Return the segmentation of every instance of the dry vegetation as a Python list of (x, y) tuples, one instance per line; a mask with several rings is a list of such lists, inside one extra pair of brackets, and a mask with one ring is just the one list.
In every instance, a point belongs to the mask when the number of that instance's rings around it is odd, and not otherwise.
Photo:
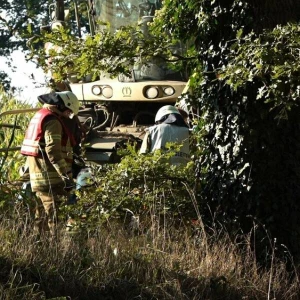
[(205, 299), (300, 299), (300, 283), (291, 260), (288, 262), (291, 270), (286, 271), (287, 263), (276, 258), (275, 247), (268, 266), (259, 266), (255, 254), (251, 249), (250, 244), (251, 235), (237, 237), (239, 241), (230, 239), (225, 230), (203, 235), (203, 230), (182, 224), (176, 228), (163, 222), (164, 226), (154, 217), (147, 224), (147, 229), (142, 234), (130, 231), (121, 224), (108, 223), (94, 231), (68, 232), (62, 227), (56, 240), (45, 237), (39, 240), (32, 234), (32, 220), (25, 207), (15, 207), (14, 217), (1, 216), (0, 231), (1, 246), (0, 253), (0, 299), (7, 299)]
[[(203, 225), (194, 194), (186, 185), (182, 186), (176, 181), (172, 184), (158, 176), (162, 171), (163, 163), (157, 164), (160, 172), (154, 172), (153, 186), (151, 189), (151, 179), (142, 176), (141, 182), (137, 181), (138, 175), (144, 174), (147, 160), (151, 160), (151, 168), (153, 158), (143, 157), (143, 162), (137, 157), (129, 158), (116, 170), (111, 173), (106, 173), (98, 181), (106, 183), (85, 196), (82, 200), (93, 204), (98, 195), (101, 204), (109, 204), (113, 212), (126, 199), (125, 203), (132, 209), (140, 204), (148, 204), (149, 211), (141, 218), (139, 230), (127, 226), (127, 218), (119, 216), (118, 221), (109, 220), (98, 225), (99, 213), (95, 205), (94, 219), (95, 223), (91, 230), (83, 229), (81, 231), (67, 232), (63, 221), (57, 238), (53, 241), (47, 237), (39, 239), (32, 233), (33, 223), (31, 204), (17, 200), (17, 188), (8, 184), (18, 176), (17, 170), (22, 163), (17, 153), (9, 152), (2, 166), (0, 181), (0, 299), (31, 299), (35, 300), (44, 299), (111, 299), (231, 299), (300, 299), (300, 283), (297, 269), (289, 252), (284, 255), (279, 255), (276, 243), (270, 240), (271, 252), (262, 259), (262, 254), (253, 250), (254, 231), (246, 235), (230, 234), (221, 226), (217, 229)], [(188, 223), (177, 217), (176, 222), (160, 210), (162, 206), (180, 203), (187, 211), (195, 209), (199, 221)], [(13, 140), (17, 143), (23, 139), (23, 133), (15, 132)], [(8, 139), (3, 134), (3, 144), (8, 144), (12, 135), (8, 133)], [(131, 192), (135, 189), (141, 191), (133, 197)], [(174, 205), (174, 211), (179, 211), (179, 206)], [(149, 188), (145, 192), (145, 182)], [(131, 177), (126, 176), (130, 170)], [(133, 177), (137, 182), (131, 181)]]

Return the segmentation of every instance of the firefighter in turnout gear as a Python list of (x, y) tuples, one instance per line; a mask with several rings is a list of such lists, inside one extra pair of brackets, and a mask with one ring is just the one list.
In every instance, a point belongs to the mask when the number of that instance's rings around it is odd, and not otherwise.
[(167, 142), (177, 143), (182, 145), (179, 152), (176, 152), (174, 156), (171, 159), (170, 163), (174, 165), (184, 164), (183, 165), (187, 164), (190, 160), (189, 141), (189, 128), (182, 116), (177, 108), (171, 105), (167, 105), (160, 108), (157, 113), (155, 117), (155, 125), (148, 128), (145, 135), (140, 151), (141, 153), (153, 152), (158, 149), (164, 150)]
[(69, 90), (64, 92), (55, 92), (39, 96), (38, 99), (44, 106), (34, 115), (29, 124), (21, 149), (21, 153), (27, 157), (27, 163), (29, 167), (30, 181), (32, 191), (36, 193), (37, 202), (35, 216), (35, 230), (40, 234), (46, 231), (50, 231), (51, 235), (55, 235), (57, 220), (57, 211), (59, 204), (62, 200), (63, 196), (68, 196), (68, 194), (74, 187), (74, 183), (72, 179), (72, 168), (73, 156), (72, 149), (76, 143), (74, 136), (66, 124), (64, 120), (71, 119), (78, 114), (79, 108), (79, 102), (76, 96)]

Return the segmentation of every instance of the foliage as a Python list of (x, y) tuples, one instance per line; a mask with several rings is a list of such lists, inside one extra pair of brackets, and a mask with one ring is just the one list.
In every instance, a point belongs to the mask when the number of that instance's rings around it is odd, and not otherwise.
[(213, 222), (226, 222), (237, 229), (241, 223), (243, 230), (249, 230), (253, 223), (261, 222), (282, 242), (287, 244), (296, 254), (300, 231), (297, 222), (297, 216), (300, 209), (298, 199), (300, 193), (298, 189), (299, 175), (299, 128), (297, 118), (299, 114), (299, 32), (299, 1), (282, 1), (278, 0), (261, 2), (255, 1), (190, 1), (164, 1), (164, 6), (154, 22), (155, 30), (170, 31), (176, 38), (184, 40), (188, 36), (195, 41), (194, 45), (198, 55), (198, 61), (194, 76), (189, 80), (193, 91), (184, 97), (200, 111), (201, 118), (195, 129), (198, 133), (199, 175), (202, 189), (200, 200), (206, 202), (209, 208), (206, 214), (213, 217)]
[(46, 0), (37, 2), (37, 1), (28, 1), (20, 0), (14, 1), (0, 0), (0, 14), (1, 16), (0, 21), (1, 39), (0, 48), (0, 55), (6, 56), (10, 54), (13, 50), (19, 49), (20, 46), (26, 49), (26, 39), (23, 38), (28, 36), (28, 26), (30, 26), (33, 33), (39, 32), (39, 27), (41, 24), (41, 19), (47, 15), (47, 11), (50, 1)]
[[(134, 26), (122, 26), (113, 33), (109, 23), (105, 23), (100, 20), (97, 24), (96, 34), (91, 35), (88, 29), (83, 35), (76, 35), (74, 28), (74, 24), (70, 17), (64, 24), (64, 28), (42, 31), (41, 34), (33, 34), (31, 41), (31, 58), (44, 68), (45, 72), (50, 71), (53, 78), (57, 81), (62, 81), (68, 79), (71, 81), (76, 79), (85, 81), (88, 77), (94, 79), (105, 76), (115, 77), (121, 75), (129, 76), (134, 65), (145, 64), (155, 61), (163, 61), (168, 63), (170, 68), (182, 71), (186, 68), (186, 62), (193, 60), (193, 52), (190, 48), (184, 57), (182, 51), (186, 46), (165, 31), (157, 33), (154, 28), (148, 30), (151, 23), (146, 24), (138, 23)], [(87, 12), (80, 4), (81, 12), (84, 20)], [(47, 45), (44, 49), (36, 47), (36, 45)]]
[(118, 165), (104, 166), (100, 170), (95, 170), (96, 187), (85, 189), (77, 193), (80, 200), (78, 204), (74, 206), (66, 207), (68, 213), (74, 218), (80, 219), (83, 214), (86, 218), (85, 225), (93, 228), (108, 220), (123, 218), (127, 213), (129, 219), (133, 216), (144, 216), (154, 212), (158, 218), (169, 215), (172, 219), (188, 219), (192, 218), (197, 219), (194, 204), (191, 200), (190, 195), (190, 191), (194, 181), (194, 165), (192, 161), (186, 166), (178, 166), (170, 165), (169, 160), (175, 153), (178, 147), (174, 145), (170, 145), (168, 151), (164, 152), (158, 151), (153, 154), (148, 154), (142, 155), (136, 152), (133, 146), (128, 145), (125, 155)]
[[(51, 1), (47, 0), (42, 1), (28, 0), (18, 0), (14, 1), (2, 0), (0, 2), (0, 56), (8, 57), (15, 50), (19, 49), (28, 50), (26, 44), (31, 35), (39, 32), (39, 28), (42, 23), (42, 19), (47, 16), (48, 6)], [(1, 76), (0, 78), (0, 82), (4, 87), (7, 92), (10, 87), (7, 82), (9, 78)], [(10, 60), (9, 64), (10, 68), (12, 63)]]
[(6, 73), (0, 70), (0, 83), (2, 87), (5, 91), (9, 91), (11, 88), (11, 86), (10, 79)]
[[(45, 53), (43, 49), (41, 49), (38, 55), (40, 64), (45, 68), (51, 68), (51, 73), (55, 75), (55, 80), (62, 81), (67, 79), (69, 75), (75, 74), (79, 79), (93, 73), (93, 78), (95, 78), (101, 74), (100, 70), (103, 72), (112, 67), (111, 73), (115, 76), (120, 73), (129, 73), (128, 66), (124, 66), (124, 57), (120, 56), (120, 49), (126, 54), (126, 48), (129, 49), (137, 45), (137, 41), (119, 33), (115, 35), (111, 34), (107, 31), (100, 33), (93, 37), (87, 36), (84, 40), (70, 34), (70, 31), (61, 29), (59, 32), (45, 33), (44, 43), (50, 42), (55, 45), (56, 48), (50, 50), (49, 53)], [(128, 64), (132, 64), (133, 62), (134, 55), (127, 56)], [(51, 61), (51, 65), (46, 65), (50, 57)]]
[[(18, 150), (24, 138), (24, 128), (26, 128), (33, 113), (21, 113), (19, 114), (5, 115), (0, 118), (0, 143), (1, 147), (0, 158), (0, 205), (1, 209), (11, 209), (12, 204), (16, 198), (18, 193), (18, 187), (14, 186), (14, 181), (20, 179), (19, 170), (25, 163), (25, 157), (22, 156)], [(3, 91), (0, 91), (0, 111), (4, 113), (11, 110), (30, 108), (32, 108), (28, 105), (17, 101), (12, 97), (8, 95)]]
[[(147, 41), (135, 27), (118, 31), (114, 36), (106, 29), (93, 37), (87, 36), (84, 40), (71, 36), (69, 30), (54, 32), (34, 41), (51, 42), (59, 47), (57, 51), (51, 50), (49, 54), (38, 55), (41, 59), (41, 65), (51, 57), (51, 66), (44, 64), (45, 69), (50, 68), (57, 79), (64, 80), (74, 72), (80, 80), (90, 73), (95, 78), (101, 75), (99, 70), (115, 75), (122, 73), (128, 74), (130, 68), (138, 57), (146, 61), (152, 56), (172, 62), (174, 57), (188, 63), (195, 73), (190, 82), (193, 92), (186, 94), (187, 98), (199, 112), (200, 119), (194, 130), (199, 134), (195, 138), (198, 148), (195, 154), (197, 161), (197, 175), (200, 181), (198, 195), (198, 203), (206, 203), (206, 216), (213, 216), (213, 223), (226, 222), (236, 229), (250, 230), (253, 222), (261, 222), (278, 238), (296, 251), (299, 246), (300, 229), (298, 223), (300, 186), (299, 127), (298, 123), (299, 107), (299, 20), (300, 4), (298, 0), (247, 1), (229, 0), (223, 1), (165, 0), (163, 8), (159, 11), (151, 27), (152, 38)], [(128, 167), (127, 173), (113, 170), (114, 177), (108, 184), (101, 187), (100, 191), (110, 199), (117, 199), (110, 208), (108, 200), (102, 201), (109, 209), (119, 207), (141, 210), (139, 206), (134, 205), (134, 197), (130, 193), (132, 185), (132, 177), (123, 175), (137, 176), (138, 190), (144, 191), (145, 180)], [(169, 51), (169, 47), (180, 40), (188, 42), (190, 46), (187, 52), (188, 57), (177, 57)], [(137, 198), (143, 203), (145, 193), (138, 194)], [(157, 185), (151, 187), (155, 196)], [(123, 180), (116, 183), (115, 176), (119, 177)]]
[[(300, 98), (300, 87), (299, 83), (300, 75), (300, 68), (299, 70), (300, 59), (298, 51), (300, 43), (300, 26), (296, 24), (289, 24), (285, 26), (278, 26), (271, 31), (264, 31), (258, 38), (253, 32), (245, 37), (237, 36), (237, 41), (230, 47), (229, 62), (225, 68), (220, 70), (217, 76), (219, 80), (225, 81), (225, 84), (230, 86), (233, 91), (246, 86), (248, 82), (257, 81), (259, 86), (256, 99), (262, 99), (267, 103), (271, 103), (271, 107), (279, 112), (278, 118), (287, 118), (288, 112), (292, 109), (294, 105), (298, 105), (298, 101)], [(240, 36), (243, 33), (239, 32)]]
[[(182, 58), (174, 55), (170, 50), (178, 41), (172, 40), (169, 36), (164, 33), (150, 38), (145, 37), (143, 33), (139, 27), (123, 27), (115, 32), (111, 32), (108, 25), (102, 25), (94, 36), (86, 35), (83, 39), (71, 34), (71, 30), (67, 28), (49, 33), (46, 32), (32, 40), (32, 55), (46, 71), (51, 71), (57, 81), (62, 81), (70, 78), (72, 75), (80, 79), (84, 78), (89, 75), (94, 79), (108, 73), (111, 77), (115, 77), (121, 74), (130, 75), (132, 68), (135, 64), (144, 63), (154, 60), (165, 60), (174, 68), (182, 68), (181, 62)], [(35, 50), (34, 43), (42, 43), (54, 46), (48, 51), (43, 49)], [(51, 60), (51, 64), (47, 63)]]

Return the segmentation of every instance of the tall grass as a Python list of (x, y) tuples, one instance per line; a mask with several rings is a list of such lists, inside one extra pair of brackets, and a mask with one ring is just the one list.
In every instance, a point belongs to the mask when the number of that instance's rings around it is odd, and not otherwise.
[[(19, 151), (13, 150), (21, 146), (21, 144), (24, 138), (25, 131), (33, 114), (34, 113), (26, 112), (22, 113), (21, 110), (24, 109), (29, 109), (34, 108), (28, 104), (21, 102), (17, 100), (12, 96), (4, 92), (0, 85), (0, 113), (2, 114), (0, 118), (0, 150), (0, 182), (4, 181), (11, 181), (15, 180), (18, 176), (18, 171), (20, 167), (24, 164), (25, 158), (21, 155)], [(19, 109), (20, 113), (3, 115), (3, 113)]]
[(163, 226), (155, 217), (147, 221), (148, 229), (142, 233), (132, 232), (119, 223), (109, 223), (92, 231), (77, 232), (73, 235), (65, 231), (64, 225), (61, 226), (57, 239), (53, 240), (45, 237), (38, 241), (32, 230), (32, 219), (28, 210), (21, 206), (15, 208), (14, 215), (2, 215), (0, 223), (0, 299), (48, 299), (58, 297), (67, 297), (62, 299), (300, 299), (300, 283), (294, 269), (287, 271), (286, 263), (276, 258), (274, 250), (271, 267), (261, 266), (256, 260), (256, 256), (250, 246), (250, 235), (238, 237), (239, 242), (231, 239), (225, 230), (213, 231), (204, 240), (202, 230), (192, 232), (190, 227), (183, 224), (178, 228), (165, 222)]
[[(189, 178), (184, 170), (177, 173), (161, 161), (153, 165), (153, 157), (132, 156), (124, 160), (114, 171), (105, 171), (103, 175), (97, 174), (97, 179), (102, 182), (95, 190), (93, 186), (82, 200), (85, 204), (76, 206), (80, 212), (88, 204), (92, 205), (86, 209), (94, 209), (91, 229), (67, 232), (62, 220), (56, 240), (45, 236), (40, 239), (33, 233), (32, 200), (27, 203), (17, 200), (19, 187), (10, 185), (8, 181), (17, 178), (17, 168), (21, 162), (19, 153), (10, 152), (5, 158), (5, 165), (0, 171), (0, 299), (151, 299), (300, 299), (300, 284), (296, 268), (291, 257), (287, 256), (285, 262), (277, 257), (277, 244), (273, 243), (272, 251), (265, 261), (258, 261), (252, 242), (253, 234), (237, 235), (228, 234), (224, 228), (206, 231), (207, 227), (203, 223), (193, 191), (185, 184), (183, 191), (179, 182), (189, 182)], [(101, 207), (105, 206), (109, 213), (114, 212), (123, 207), (136, 211), (146, 208), (142, 216), (130, 219), (136, 221), (128, 224), (126, 216), (118, 215), (118, 221), (113, 221), (112, 214), (100, 220)], [(173, 215), (171, 210), (165, 207), (171, 207), (178, 212), (188, 212), (195, 210), (196, 222), (182, 222), (181, 213)], [(11, 140), (11, 129), (1, 127), (1, 144), (5, 145)], [(1, 110), (15, 108), (13, 100), (0, 103)], [(24, 132), (14, 133), (14, 142), (18, 143), (22, 140)], [(26, 115), (20, 119), (23, 129), (30, 118)], [(2, 122), (14, 121), (9, 118)], [(175, 176), (182, 179), (174, 181)], [(145, 171), (147, 165), (149, 170)]]

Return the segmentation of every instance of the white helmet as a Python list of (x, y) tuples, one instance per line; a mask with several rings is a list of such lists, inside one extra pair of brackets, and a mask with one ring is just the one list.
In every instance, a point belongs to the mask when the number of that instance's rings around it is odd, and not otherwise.
[(161, 107), (158, 111), (155, 117), (155, 122), (157, 122), (159, 121), (165, 116), (172, 113), (175, 114), (179, 114), (180, 116), (180, 112), (177, 109), (177, 108), (171, 105), (168, 105)]
[(74, 93), (73, 93), (69, 91), (64, 91), (62, 92), (56, 92), (56, 94), (60, 96), (60, 97), (64, 103), (64, 105), (74, 113), (74, 115), (77, 115), (79, 111), (79, 101)]

